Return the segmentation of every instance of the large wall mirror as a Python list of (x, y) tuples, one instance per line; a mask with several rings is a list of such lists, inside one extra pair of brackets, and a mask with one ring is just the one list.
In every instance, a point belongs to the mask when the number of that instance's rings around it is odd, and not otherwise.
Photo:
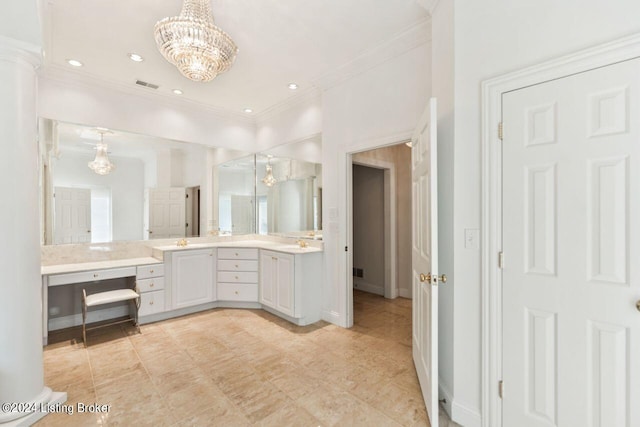
[(236, 234), (255, 233), (321, 239), (322, 219), (322, 190), (321, 143), (320, 134), (304, 140), (279, 146), (268, 151), (222, 163), (215, 169), (218, 180), (218, 221), (220, 234)]
[[(312, 237), (321, 237), (321, 144), (319, 135), (291, 144), (282, 145), (265, 153), (256, 154), (177, 141), (132, 133), (56, 121), (43, 118), (39, 121), (42, 244), (92, 243), (200, 236), (219, 234), (279, 234)], [(106, 155), (115, 168), (104, 175), (97, 173), (87, 165), (95, 159), (99, 143), (106, 145)], [(265, 185), (262, 181), (269, 164), (275, 181), (272, 186)]]
[[(214, 228), (213, 171), (214, 165), (229, 158), (249, 154), (239, 151), (218, 149), (202, 145), (95, 127), (40, 119), (39, 124), (40, 132), (42, 239), (42, 244), (93, 243), (196, 236), (206, 236)], [(116, 168), (102, 176), (87, 165), (96, 158), (101, 137), (109, 160)]]

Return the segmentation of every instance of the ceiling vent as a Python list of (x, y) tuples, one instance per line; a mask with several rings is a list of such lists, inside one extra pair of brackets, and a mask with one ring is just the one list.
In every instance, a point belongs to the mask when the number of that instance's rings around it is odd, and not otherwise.
[(158, 89), (159, 87), (158, 85), (139, 80), (136, 80), (136, 84), (142, 86), (147, 87), (153, 89)]

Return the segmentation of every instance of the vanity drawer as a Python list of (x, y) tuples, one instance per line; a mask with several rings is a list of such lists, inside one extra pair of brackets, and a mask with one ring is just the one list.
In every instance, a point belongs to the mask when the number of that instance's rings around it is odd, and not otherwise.
[(258, 261), (248, 260), (230, 260), (218, 259), (218, 271), (251, 271), (255, 272), (258, 271)]
[(164, 298), (165, 295), (164, 290), (160, 290), (151, 292), (141, 293), (141, 303), (139, 311), (139, 316), (144, 316), (165, 311), (164, 306), (165, 305)]
[(49, 286), (63, 285), (77, 283), (90, 282), (109, 279), (135, 276), (136, 268), (134, 267), (123, 267), (125, 268), (120, 268), (97, 270), (74, 273), (61, 274), (49, 276)]
[(258, 272), (231, 272), (219, 271), (217, 275), (217, 279), (218, 283), (222, 282), (235, 283), (258, 283)]
[(218, 259), (225, 259), (230, 260), (234, 259), (253, 260), (258, 260), (258, 249), (244, 248), (218, 248)]
[(153, 278), (143, 279), (139, 279), (136, 281), (139, 292), (142, 293), (159, 290), (164, 289), (164, 277), (155, 277)]
[(152, 264), (150, 265), (143, 265), (137, 267), (137, 279), (143, 279), (153, 277), (157, 277), (164, 276), (164, 264)]
[(254, 302), (258, 302), (258, 284), (245, 284), (223, 283), (217, 283), (218, 300), (223, 301), (235, 301)]

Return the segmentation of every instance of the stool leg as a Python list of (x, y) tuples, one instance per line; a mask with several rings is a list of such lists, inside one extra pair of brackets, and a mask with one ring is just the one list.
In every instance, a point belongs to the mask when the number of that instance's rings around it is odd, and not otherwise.
[(138, 296), (134, 301), (135, 309), (135, 324), (139, 333), (142, 333), (140, 332), (139, 319), (139, 310), (141, 303), (141, 298), (139, 293)]

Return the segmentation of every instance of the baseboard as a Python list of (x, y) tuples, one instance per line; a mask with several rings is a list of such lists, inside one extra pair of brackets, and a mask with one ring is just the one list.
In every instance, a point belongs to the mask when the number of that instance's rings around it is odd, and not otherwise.
[(347, 326), (343, 324), (342, 319), (339, 313), (334, 311), (323, 310), (321, 316), (322, 320), (324, 320), (330, 323), (334, 324), (338, 326), (346, 327)]
[[(115, 318), (128, 316), (131, 312), (132, 309), (128, 306), (119, 306), (105, 309), (93, 310), (87, 313), (87, 324)], [(82, 313), (77, 314), (48, 319), (48, 330), (51, 331), (73, 327), (82, 325)]]
[(367, 282), (359, 278), (353, 277), (353, 288), (361, 291), (373, 293), (379, 295), (384, 296), (384, 287), (380, 285), (374, 285)]
[(168, 310), (163, 312), (152, 314), (145, 316), (141, 316), (139, 320), (139, 324), (146, 324), (169, 319), (172, 318), (183, 316), (200, 312), (218, 307), (218, 302), (212, 302), (208, 303), (202, 304), (199, 305), (172, 310)]
[(482, 418), (481, 414), (477, 411), (460, 404), (454, 400), (451, 405), (451, 413), (450, 413), (452, 421), (453, 421), (465, 427), (482, 427)]
[(399, 290), (399, 296), (405, 298), (412, 299), (412, 293), (411, 289), (407, 289), (401, 288)]
[(442, 379), (439, 379), (439, 385), (438, 383), (439, 393), (439, 399), (441, 402), (444, 398), (443, 406), (445, 411), (451, 419), (452, 414), (452, 407), (453, 395), (449, 388), (445, 385)]

